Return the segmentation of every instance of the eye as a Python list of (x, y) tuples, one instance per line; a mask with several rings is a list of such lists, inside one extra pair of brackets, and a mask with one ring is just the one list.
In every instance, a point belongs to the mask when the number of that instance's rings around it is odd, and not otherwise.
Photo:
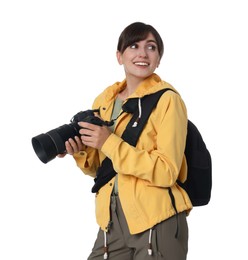
[(137, 43), (135, 43), (131, 45), (130, 46), (131, 49), (135, 49), (139, 47), (138, 46)]
[(158, 48), (157, 47), (156, 45), (151, 44), (147, 46), (147, 49), (150, 50), (154, 51)]

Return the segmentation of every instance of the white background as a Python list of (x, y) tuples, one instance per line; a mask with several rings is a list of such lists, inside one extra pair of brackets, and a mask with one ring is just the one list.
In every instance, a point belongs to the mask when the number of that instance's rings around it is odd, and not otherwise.
[(118, 37), (124, 27), (133, 22), (140, 21), (152, 24), (160, 33), (165, 43), (165, 53), (157, 73), (165, 80), (171, 83), (181, 94), (187, 106), (189, 118), (198, 126), (212, 155), (213, 163), (213, 183), (212, 200), (208, 206), (194, 209), (188, 218), (190, 232), (188, 260), (229, 259), (248, 259), (247, 246), (246, 192), (247, 158), (247, 89), (248, 47), (247, 27), (248, 21), (246, 0), (207, 0), (136, 1), (132, 0), (120, 1), (97, 0), (93, 1), (38, 0), (28, 1), (1, 0), (0, 5), (0, 86), (1, 96), (0, 111), (1, 115), (0, 140), (0, 260), (24, 259), (29, 260), (85, 260), (92, 248), (98, 227), (95, 222), (94, 209), (94, 196), (90, 191), (94, 181), (80, 172), (72, 158), (55, 159), (47, 164), (41, 163), (34, 153), (31, 143), (31, 138), (68, 122), (77, 111), (89, 109), (95, 96), (106, 87), (124, 78), (123, 68), (116, 61), (115, 54)]

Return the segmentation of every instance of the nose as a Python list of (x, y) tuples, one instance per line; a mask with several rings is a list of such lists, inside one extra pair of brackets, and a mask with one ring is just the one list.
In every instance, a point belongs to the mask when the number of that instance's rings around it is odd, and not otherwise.
[(145, 57), (146, 58), (147, 57), (147, 53), (145, 48), (139, 48), (138, 51), (138, 56), (141, 57)]

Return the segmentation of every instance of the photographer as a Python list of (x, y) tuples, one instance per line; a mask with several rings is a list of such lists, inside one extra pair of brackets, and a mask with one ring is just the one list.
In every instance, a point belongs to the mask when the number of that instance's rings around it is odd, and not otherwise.
[[(158, 32), (152, 26), (137, 22), (126, 27), (120, 35), (117, 47), (117, 59), (119, 64), (123, 65), (126, 77), (122, 82), (118, 82), (106, 88), (94, 101), (93, 109), (99, 109), (95, 116), (107, 121), (114, 120), (114, 126), (97, 125), (86, 122), (79, 122), (81, 137), (76, 136), (75, 140), (71, 138), (65, 143), (67, 154), (73, 155), (78, 167), (86, 174), (96, 178), (97, 171), (105, 157), (110, 158), (117, 175), (100, 188), (96, 193), (96, 218), (100, 228), (93, 248), (88, 260), (110, 259), (115, 260), (134, 260), (157, 259), (186, 260), (188, 247), (188, 227), (186, 218), (192, 207), (190, 200), (186, 192), (175, 183), (177, 179), (184, 181), (187, 175), (187, 166), (184, 153), (187, 130), (187, 113), (185, 105), (179, 94), (169, 91), (163, 94), (151, 115), (135, 147), (124, 141), (121, 136), (131, 117), (129, 113), (122, 112), (122, 107), (128, 100), (136, 99), (138, 103), (139, 117), (142, 117), (142, 107), (140, 100), (144, 97), (165, 88), (174, 88), (154, 73), (162, 58), (164, 49), (163, 42)], [(175, 199), (177, 213), (173, 207), (168, 189), (172, 192)], [(63, 157), (66, 155), (61, 153), (58, 157)]]

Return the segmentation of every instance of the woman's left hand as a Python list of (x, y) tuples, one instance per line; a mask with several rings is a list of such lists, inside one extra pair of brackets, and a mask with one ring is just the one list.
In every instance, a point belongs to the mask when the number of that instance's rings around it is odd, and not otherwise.
[(95, 148), (100, 150), (107, 139), (111, 134), (112, 133), (108, 127), (107, 126), (103, 126), (95, 125), (90, 123), (84, 122), (78, 122), (79, 126), (83, 128), (78, 132), (81, 134), (81, 139), (83, 144), (90, 147)]

